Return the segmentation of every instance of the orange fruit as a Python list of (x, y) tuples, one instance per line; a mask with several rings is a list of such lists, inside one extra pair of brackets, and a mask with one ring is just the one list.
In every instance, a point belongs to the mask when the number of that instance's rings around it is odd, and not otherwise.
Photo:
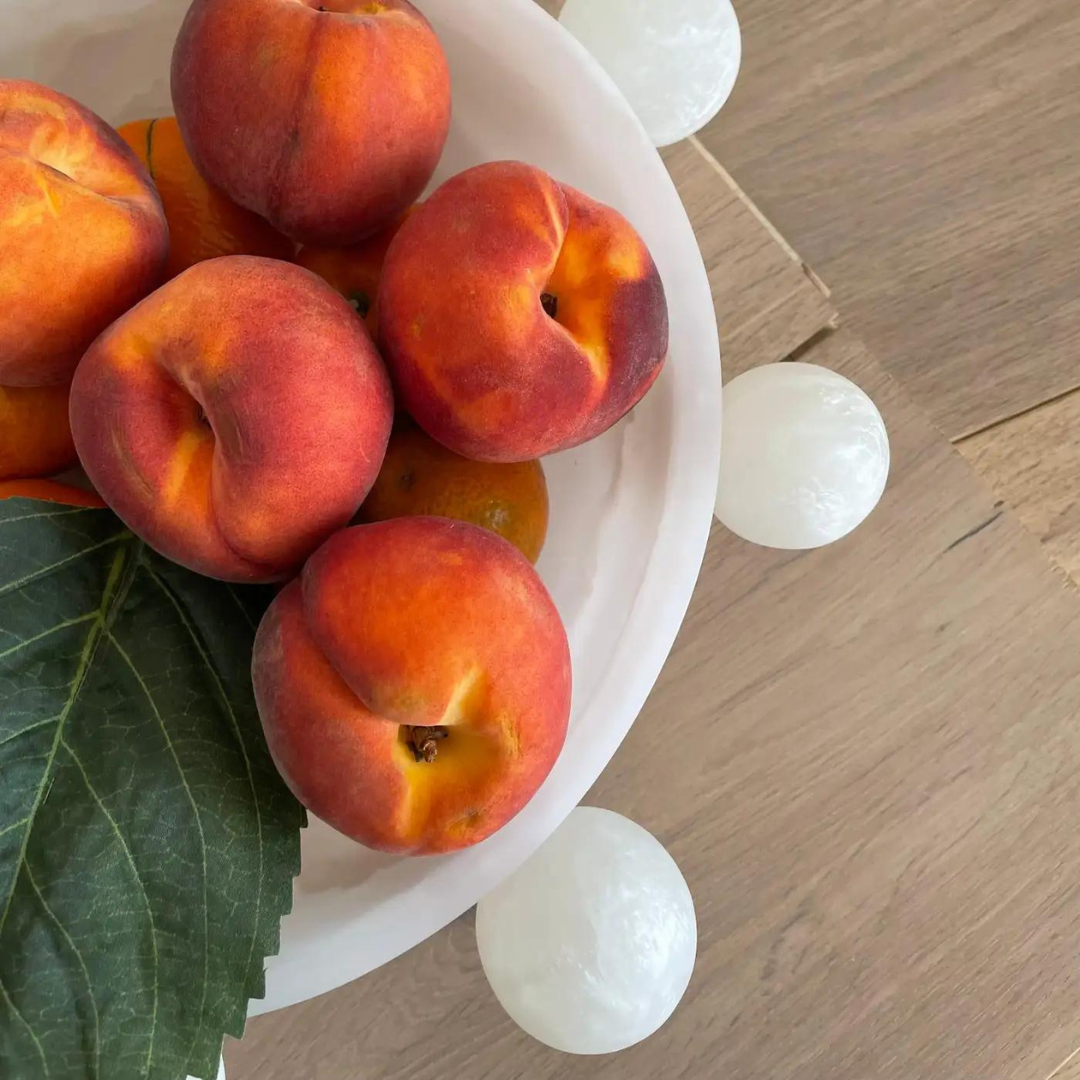
[(394, 427), (381, 471), (370, 494), (360, 510), (359, 520), (367, 523), (408, 516), (430, 515), (450, 518), (481, 526), (513, 543), (534, 564), (539, 557), (546, 537), (549, 512), (548, 492), (542, 467), (538, 461), (507, 464), (480, 462), (466, 459), (441, 446), (412, 424)]
[(97, 494), (66, 484), (50, 480), (13, 480), (0, 483), (0, 500), (21, 497), (66, 505), (93, 508), (105, 508), (106, 504)]
[(68, 418), (69, 386), (0, 387), (0, 480), (51, 475), (75, 463), (76, 455)]
[(166, 273), (170, 279), (198, 262), (224, 255), (244, 254), (291, 260), (295, 245), (256, 214), (239, 206), (200, 176), (186, 151), (175, 116), (127, 123), (117, 130), (147, 168), (158, 189), (170, 231), (170, 254)]
[(383, 266), (389, 246), (403, 223), (411, 212), (411, 208), (383, 229), (363, 241), (347, 247), (331, 247), (312, 245), (302, 247), (296, 256), (295, 262), (320, 276), (352, 303), (366, 323), (372, 336), (376, 331), (376, 300)]

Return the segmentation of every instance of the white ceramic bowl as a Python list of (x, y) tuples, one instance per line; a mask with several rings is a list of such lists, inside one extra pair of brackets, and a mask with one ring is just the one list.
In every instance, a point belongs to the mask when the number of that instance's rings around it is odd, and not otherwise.
[[(314, 820), (303, 840), (303, 873), (296, 883), (294, 912), (284, 921), (281, 954), (269, 963), (266, 1000), (251, 1003), (255, 1015), (330, 991), (401, 954), (464, 912), (525, 860), (579, 802), (613, 755), (639, 712), (669, 653), (694, 587), (712, 518), (720, 447), (720, 359), (710, 289), (691, 227), (666, 170), (634, 115), (606, 75), (577, 42), (530, 0), (417, 0), (438, 31), (449, 57), (454, 85), (454, 127), (436, 181), (483, 160), (522, 158), (623, 211), (645, 237), (663, 276), (671, 309), (671, 347), (669, 367), (633, 415), (598, 441), (545, 462), (552, 497), (551, 534), (539, 568), (567, 624), (575, 670), (574, 710), (566, 748), (549, 779), (525, 810), (496, 836), (468, 852), (432, 859), (400, 860), (365, 851)], [(114, 123), (168, 113), (168, 57), (188, 0), (59, 0), (43, 8), (38, 0), (5, 0), (0, 6), (0, 73), (38, 80), (75, 97)]]

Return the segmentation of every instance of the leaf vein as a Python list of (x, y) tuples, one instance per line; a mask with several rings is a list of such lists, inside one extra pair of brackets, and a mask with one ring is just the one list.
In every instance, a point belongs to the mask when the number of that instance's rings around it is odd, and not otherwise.
[(0, 519), (0, 526), (26, 521), (58, 518), (91, 512), (96, 512), (100, 508), (92, 507), (78, 507), (74, 508), (43, 513), (36, 513), (4, 518)]
[(41, 567), (29, 574), (0, 586), (0, 597), (24, 587), (28, 584), (50, 575), (58, 570), (68, 566), (94, 552), (119, 541), (128, 539), (132, 536), (129, 531), (125, 530), (47, 566)]
[[(108, 639), (136, 680), (150, 707), (159, 725), (169, 752), (172, 757), (185, 792), (193, 810), (199, 835), (202, 870), (203, 914), (203, 967), (202, 992), (199, 1008), (199, 1021), (189, 1051), (189, 1058), (194, 1052), (201, 1035), (209, 977), (208, 873), (207, 848), (200, 810), (192, 792), (185, 772), (159, 708), (145, 681), (129, 655), (112, 632), (107, 630)], [(150, 1063), (148, 1058), (147, 1067), (147, 1078), (149, 1074)], [(149, 569), (143, 560), (143, 568)]]
[(142, 557), (143, 564), (149, 576), (171, 603), (188, 633), (213, 680), (231, 724), (244, 761), (246, 773), (255, 811), (258, 834), (258, 884), (256, 892), (255, 907), (248, 961), (248, 971), (250, 971), (260, 927), (264, 865), (264, 829), (259, 794), (255, 784), (251, 761), (241, 729), (219, 673), (210, 658), (185, 609), (168, 586), (157, 574), (146, 560)]
[(120, 551), (115, 557), (106, 584), (97, 616), (87, 634), (82, 653), (72, 681), (72, 688), (63, 709), (57, 718), (57, 729), (28, 818), (28, 822), (12, 875), (11, 884), (0, 915), (0, 933), (6, 923), (17, 882), (25, 862), (27, 847), (37, 813), (42, 804), (59, 745), (61, 741), (64, 724), (74, 705), (82, 688), (104, 625), (105, 616), (114, 594), (124, 563), (124, 552)]
[(50, 1072), (44, 1050), (39, 1039), (31, 1026), (9, 995), (1, 979), (0, 981), (0, 991), (7, 1005), (22, 1024), (26, 1030), (34, 1044), (41, 1059), (44, 1070), (44, 1080), (48, 1080)]
[(154, 968), (153, 1003), (147, 1060), (147, 1075), (149, 1075), (154, 1039), (156, 1031), (159, 984), (159, 959), (157, 943), (157, 931), (152, 909), (145, 885), (140, 875), (132, 853), (115, 819), (104, 803), (93, 784), (81, 760), (71, 745), (61, 738), (61, 744), (67, 752), (76, 766), (90, 795), (112, 829), (123, 851), (143, 898), (150, 927), (150, 937)]
[(1, 837), (25, 824), (31, 819), (27, 816), (15, 822), (14, 822), (0, 830), (0, 837)]
[(47, 725), (58, 721), (59, 715), (48, 717), (13, 732), (0, 740), (0, 748), (17, 738)]
[(73, 953), (78, 963), (87, 986), (94, 1022), (94, 1065), (93, 1076), (100, 1077), (100, 1020), (98, 1007), (88, 968), (77, 945), (59, 919), (49, 906), (36, 881), (28, 861), (26, 867), (29, 882), (47, 916), (51, 919)]
[(95, 611), (57, 624), (30, 638), (24, 640), (0, 653), (0, 661), (26, 647), (33, 644), (62, 630), (99, 617), (99, 613)]
[(226, 588), (248, 625), (253, 631), (257, 630), (257, 626), (250, 613), (241, 601), (233, 584), (227, 582)]

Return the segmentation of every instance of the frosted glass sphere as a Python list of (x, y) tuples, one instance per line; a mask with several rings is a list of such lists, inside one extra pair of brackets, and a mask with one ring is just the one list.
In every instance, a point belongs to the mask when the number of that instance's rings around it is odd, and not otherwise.
[(678, 142), (701, 128), (718, 113), (733, 89), (741, 62), (741, 39), (738, 21), (730, 0), (567, 0), (559, 21), (580, 40), (606, 70), (637, 113), (656, 147)]
[(483, 967), (494, 993), (509, 1015), (531, 1036), (556, 1049), (577, 1054), (603, 1054), (625, 1049), (654, 1033), (669, 1018), (686, 990), (695, 963), (697, 932), (693, 901), (679, 868), (660, 843), (637, 824), (608, 810), (579, 807), (523, 867), (479, 903), (476, 918), (477, 941)]
[(881, 415), (869, 397), (849, 379), (820, 366), (803, 363), (780, 363), (760, 366), (741, 374), (724, 388), (722, 452), (716, 515), (731, 531), (758, 545), (787, 549), (815, 548), (836, 541), (856, 528), (875, 508), (885, 488), (890, 464), (889, 438)]

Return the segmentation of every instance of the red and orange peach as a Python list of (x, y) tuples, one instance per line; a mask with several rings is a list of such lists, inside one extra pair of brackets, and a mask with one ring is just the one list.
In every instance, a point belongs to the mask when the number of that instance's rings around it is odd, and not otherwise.
[(378, 338), (402, 404), (430, 436), (463, 456), (492, 461), (522, 461), (574, 446), (605, 432), (641, 399), (659, 375), (668, 349), (668, 314), (663, 285), (644, 241), (622, 215), (526, 164), (505, 162), (477, 166), (447, 181), (408, 218), (390, 246), (383, 269), (378, 302)]
[(449, 131), (450, 87), (447, 60), (430, 25), (408, 0), (194, 0), (173, 50), (172, 95), (184, 140), (199, 171), (241, 205), (262, 215), (281, 231), (305, 243), (344, 245), (356, 242), (400, 215), (420, 194), (433, 174)]
[(376, 478), (389, 436), (393, 407), (388, 378), (369, 337), (350, 305), (316, 276), (291, 264), (256, 257), (232, 256), (199, 263), (152, 294), (104, 332), (81, 361), (72, 386), (70, 417), (78, 455), (93, 485), (131, 529), (160, 553), (196, 571), (226, 580), (263, 581), (285, 578), (329, 535), (349, 522)]
[(300, 577), (278, 595), (258, 629), (253, 662), (255, 693), (271, 753), (289, 787), (310, 810), (338, 830), (368, 846), (400, 854), (434, 854), (463, 848), (490, 836), (522, 809), (549, 773), (564, 743), (570, 707), (571, 677), (567, 640), (558, 613), (534, 569), (512, 545), (483, 529), (439, 518), (413, 517), (357, 527), (334, 535), (310, 558)]
[(66, 384), (89, 343), (109, 324), (159, 283), (168, 253), (168, 232), (161, 205), (146, 172), (126, 145), (104, 121), (72, 99), (32, 82), (0, 78), (0, 384), (21, 387)]

